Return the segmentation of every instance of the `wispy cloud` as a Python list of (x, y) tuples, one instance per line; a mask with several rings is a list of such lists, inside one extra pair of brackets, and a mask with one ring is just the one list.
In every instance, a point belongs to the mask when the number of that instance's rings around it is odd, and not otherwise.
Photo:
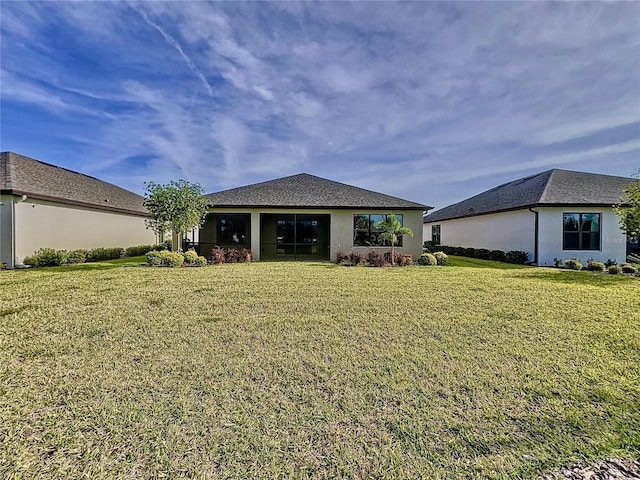
[(201, 182), (210, 191), (305, 171), (440, 207), (517, 176), (555, 167), (628, 175), (638, 166), (640, 129), (640, 3), (448, 2), (341, 3), (255, 2), (1, 2), (3, 81), (0, 93), (4, 116), (16, 112), (33, 117), (30, 123), (3, 124), (2, 145), (29, 154), (38, 143), (37, 131), (51, 131), (52, 120), (36, 114), (44, 109), (57, 119), (61, 155), (44, 161), (72, 163), (140, 192), (142, 179), (164, 181), (178, 177)]

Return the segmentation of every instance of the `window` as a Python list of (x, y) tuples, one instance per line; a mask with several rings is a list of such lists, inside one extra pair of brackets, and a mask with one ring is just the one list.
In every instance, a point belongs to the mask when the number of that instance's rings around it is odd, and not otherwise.
[(441, 225), (432, 225), (432, 243), (435, 245), (440, 245), (441, 243)]
[(224, 245), (231, 245), (235, 244), (240, 245), (244, 245), (247, 243), (246, 232), (246, 219), (242, 216), (230, 215), (225, 217), (218, 217), (217, 224), (217, 243)]
[[(383, 221), (387, 219), (387, 215), (381, 214), (354, 214), (354, 233), (353, 242), (354, 246), (389, 246), (389, 242), (379, 238), (381, 231), (375, 227), (378, 222)], [(395, 215), (402, 226), (403, 224), (403, 215)], [(402, 246), (402, 237), (399, 237), (396, 246)]]
[(600, 250), (600, 213), (563, 213), (563, 250)]

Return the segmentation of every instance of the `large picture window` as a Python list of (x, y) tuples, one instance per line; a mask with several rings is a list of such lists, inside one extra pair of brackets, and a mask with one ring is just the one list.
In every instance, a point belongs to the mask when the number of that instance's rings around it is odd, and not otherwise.
[(244, 245), (247, 243), (246, 230), (246, 218), (239, 215), (231, 215), (227, 216), (222, 216), (217, 218), (217, 243), (224, 245)]
[[(385, 221), (389, 215), (381, 214), (354, 214), (354, 233), (353, 242), (354, 246), (390, 246), (390, 242), (380, 239), (380, 235), (382, 231), (376, 228), (376, 224), (381, 221)], [(401, 214), (395, 216), (402, 226), (403, 224), (403, 215)], [(402, 246), (402, 237), (401, 236), (395, 246)]]
[(600, 232), (600, 213), (563, 213), (563, 250), (599, 250), (601, 237)]

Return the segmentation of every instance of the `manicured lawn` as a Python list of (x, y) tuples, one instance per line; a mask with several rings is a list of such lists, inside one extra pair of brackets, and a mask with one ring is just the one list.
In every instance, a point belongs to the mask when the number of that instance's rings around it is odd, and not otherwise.
[(637, 458), (640, 447), (640, 278), (529, 268), (502, 269), (490, 264), (467, 266), (460, 260), (452, 267), (391, 268), (339, 267), (329, 264), (257, 263), (171, 270), (106, 264), (101, 268), (65, 268), (0, 272), (0, 478), (531, 478), (564, 465), (609, 457)]

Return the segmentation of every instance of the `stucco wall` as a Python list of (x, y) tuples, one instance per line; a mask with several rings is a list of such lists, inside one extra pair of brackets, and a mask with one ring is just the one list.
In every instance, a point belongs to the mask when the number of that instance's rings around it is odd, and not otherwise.
[(32, 199), (23, 202), (14, 204), (14, 223), (15, 259), (17, 264), (21, 263), (25, 256), (31, 255), (40, 248), (45, 247), (60, 249), (111, 247), (119, 246), (124, 248), (135, 245), (155, 243), (155, 233), (145, 227), (144, 218), (136, 216), (99, 211)]
[(502, 250), (502, 251), (517, 250), (528, 252), (530, 261), (532, 261), (534, 255), (535, 215), (527, 210), (515, 211), (491, 214), (437, 222), (424, 223), (424, 240), (431, 240), (431, 225), (441, 225), (441, 245), (456, 246)]
[[(539, 265), (554, 265), (554, 258), (565, 260), (569, 258), (578, 258), (584, 265), (591, 258), (604, 262), (609, 259), (614, 259), (619, 263), (624, 262), (626, 255), (626, 235), (620, 230), (618, 217), (612, 209), (607, 207), (545, 207), (539, 209)], [(601, 213), (601, 219), (601, 247), (599, 251), (585, 250), (563, 250), (563, 213)]]
[[(348, 252), (353, 249), (364, 253), (369, 249), (365, 247), (357, 247), (353, 245), (353, 214), (386, 214), (392, 212), (388, 210), (372, 209), (355, 210), (307, 209), (241, 209), (217, 208), (210, 211), (217, 213), (251, 213), (251, 249), (255, 260), (260, 260), (260, 238), (259, 234), (260, 224), (260, 213), (301, 214), (330, 214), (330, 258), (334, 259), (338, 251)], [(414, 233), (414, 237), (404, 236), (403, 241), (403, 247), (398, 247), (397, 251), (403, 253), (409, 253), (416, 257), (422, 253), (422, 212), (415, 210), (409, 211), (392, 211), (394, 213), (403, 215), (403, 226), (411, 228)], [(380, 250), (388, 250), (381, 246)]]

